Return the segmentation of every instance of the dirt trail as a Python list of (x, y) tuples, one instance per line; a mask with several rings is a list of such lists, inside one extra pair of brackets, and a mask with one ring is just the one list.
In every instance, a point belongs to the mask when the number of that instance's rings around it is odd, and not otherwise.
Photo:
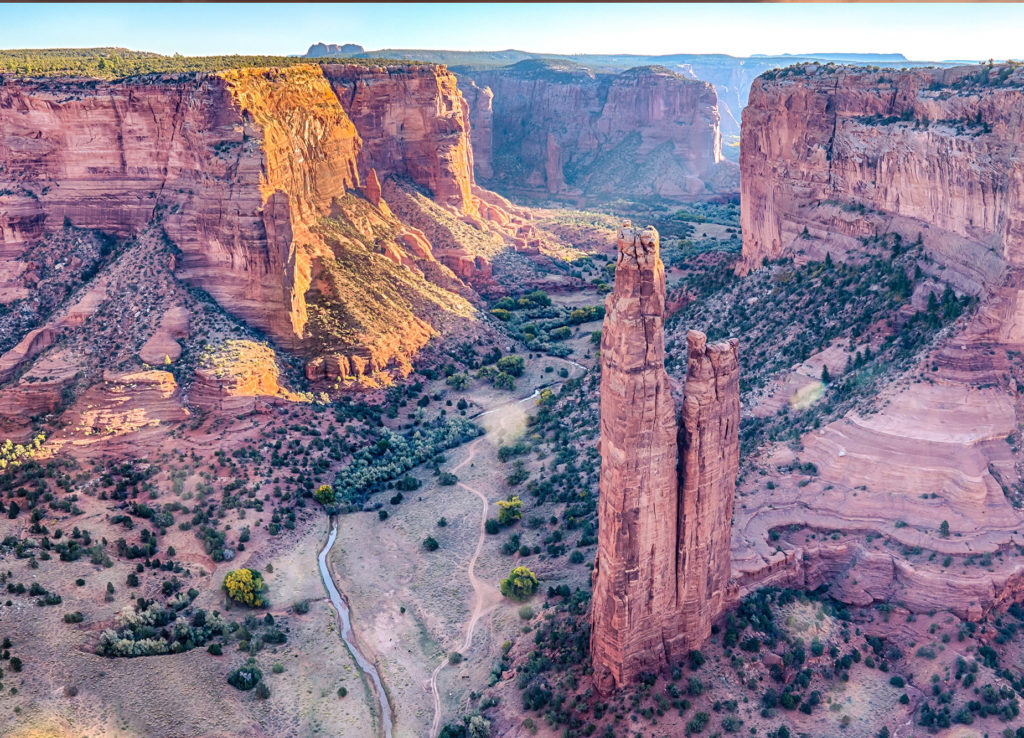
[[(476, 488), (459, 481), (458, 487), (477, 496), (482, 503), (478, 542), (474, 552), (468, 563), (467, 575), (474, 590), (474, 604), (470, 618), (466, 622), (465, 635), (460, 652), (465, 653), (470, 649), (476, 625), (481, 618), (496, 608), (502, 601), (501, 594), (495, 586), (479, 579), (475, 573), (475, 565), (483, 547), (486, 536), (485, 526), (490, 503), (487, 497)], [(438, 684), (438, 675), (449, 662), (446, 656), (431, 674), (430, 684), (434, 705), (434, 714), (428, 738), (436, 738), (440, 731), (442, 715), (441, 699)], [(542, 389), (561, 385), (566, 380), (559, 380), (537, 386), (529, 396), (503, 403), (473, 416), (479, 418), (531, 400), (539, 396)], [(487, 433), (471, 443), (468, 448), (469, 452), (466, 458), (452, 469), (453, 473), (458, 471), (473, 461), (480, 443), (493, 433), (492, 428)], [(569, 362), (586, 373), (588, 368), (577, 362), (569, 360)]]
[[(476, 547), (467, 567), (467, 574), (474, 591), (474, 607), (465, 627), (465, 635), (461, 648), (462, 653), (470, 649), (476, 625), (481, 617), (495, 608), (501, 600), (500, 593), (491, 585), (479, 579), (475, 573), (475, 565), (483, 546), (486, 534), (485, 525), (489, 507), (489, 502), (486, 496), (477, 489), (462, 482), (458, 482), (459, 487), (478, 496), (482, 505), (478, 539)], [(435, 669), (431, 676), (430, 685), (434, 702), (434, 714), (430, 734), (431, 738), (439, 735), (441, 718), (441, 700), (437, 682), (439, 674), (448, 661), (445, 657)], [(453, 468), (454, 473), (471, 462), (476, 454), (477, 447), (484, 439), (480, 438), (469, 445), (469, 453), (463, 461)]]

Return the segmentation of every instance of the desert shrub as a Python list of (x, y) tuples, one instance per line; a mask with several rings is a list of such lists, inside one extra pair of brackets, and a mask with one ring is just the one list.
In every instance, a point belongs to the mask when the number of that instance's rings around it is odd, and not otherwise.
[(431, 536), (427, 536), (424, 540), (422, 546), (428, 551), (436, 551), (439, 547), (438, 541)]
[(438, 479), (438, 483), (442, 486), (452, 486), (458, 482), (458, 478), (455, 474), (448, 472), (444, 472), (439, 475)]
[(514, 355), (510, 355), (501, 358), (497, 361), (496, 366), (499, 371), (510, 375), (514, 378), (522, 377), (525, 369), (525, 362), (522, 356)]
[(522, 519), (523, 513), (523, 506), (522, 502), (518, 496), (513, 496), (506, 500), (500, 500), (497, 502), (498, 510), (498, 521), (501, 526), (509, 526)]
[(419, 488), (422, 484), (422, 482), (416, 478), (408, 475), (405, 475), (395, 483), (395, 488), (400, 491), (413, 491)]
[(227, 678), (228, 683), (240, 690), (245, 691), (253, 689), (262, 681), (262, 672), (258, 667), (253, 659), (249, 659), (246, 664), (230, 672)]
[(334, 505), (336, 497), (333, 487), (327, 484), (323, 484), (318, 487), (314, 494), (314, 498), (323, 505), (325, 506)]
[(293, 611), (297, 614), (304, 614), (308, 613), (309, 609), (309, 600), (300, 600), (293, 603), (292, 607)]
[(64, 614), (63, 618), (65, 623), (80, 623), (84, 621), (84, 616), (79, 610), (74, 612), (69, 612)]
[(257, 571), (247, 568), (241, 568), (230, 572), (225, 576), (223, 587), (230, 599), (250, 607), (262, 607), (265, 603), (263, 593), (266, 587), (262, 575)]
[(351, 462), (337, 474), (334, 483), (339, 502), (362, 502), (371, 494), (382, 490), (387, 482), (404, 476), (412, 468), (435, 457), (444, 450), (461, 444), (479, 435), (483, 431), (470, 421), (460, 417), (446, 417), (420, 426), (406, 436), (386, 429), (381, 430), (377, 442), (362, 449), (354, 454)]
[(486, 533), (493, 535), (499, 533), (500, 529), (500, 525), (497, 519), (493, 518), (488, 518), (485, 522), (485, 529)]
[(535, 594), (538, 584), (538, 580), (536, 576), (529, 568), (520, 566), (511, 570), (509, 577), (501, 580), (500, 587), (502, 595), (514, 600), (524, 600)]
[(505, 372), (500, 372), (494, 379), (494, 386), (499, 389), (510, 391), (515, 390), (515, 383), (514, 378), (512, 375)]

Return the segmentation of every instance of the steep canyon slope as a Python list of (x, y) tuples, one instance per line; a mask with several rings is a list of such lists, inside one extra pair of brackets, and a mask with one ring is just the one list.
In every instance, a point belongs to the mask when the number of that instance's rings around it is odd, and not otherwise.
[[(857, 604), (897, 600), (918, 612), (940, 607), (971, 618), (1016, 599), (1024, 588), (1024, 567), (1011, 556), (1019, 542), (1021, 458), (1018, 430), (1024, 412), (1017, 356), (1024, 347), (1018, 308), (1022, 300), (1021, 164), (1018, 157), (1024, 76), (1017, 66), (989, 66), (895, 72), (802, 65), (758, 78), (743, 119), (742, 181), (743, 271), (756, 270), (765, 262), (791, 256), (799, 264), (827, 259), (863, 265), (877, 259), (878, 234), (892, 234), (890, 259), (910, 247), (921, 251), (895, 277), (920, 281), (901, 323), (918, 311), (934, 308), (945, 286), (977, 298), (980, 307), (914, 356), (912, 366), (873, 402), (801, 436), (799, 444), (767, 448), (758, 467), (775, 479), (766, 491), (758, 477), (748, 478), (737, 493), (760, 501), (737, 512), (733, 558), (745, 583), (788, 582), (810, 587), (828, 583), (835, 597)], [(811, 390), (824, 365), (834, 377), (854, 368), (854, 353), (879, 344), (870, 331), (819, 351), (794, 371), (787, 392)], [(985, 571), (971, 572), (974, 555), (996, 563)], [(879, 534), (892, 543), (880, 546), (871, 537)], [(824, 541), (814, 531), (836, 531)], [(824, 386), (826, 399), (839, 390)]]
[[(102, 289), (102, 272), (112, 257), (112, 244), (64, 256), (59, 246), (94, 243), (82, 233), (94, 231), (123, 244), (156, 228), (165, 240), (166, 262), (176, 279), (211, 296), (228, 314), (309, 362), (309, 379), (352, 380), (386, 371), (409, 372), (411, 360), (433, 337), (488, 330), (477, 310), (473, 288), (500, 292), (499, 281), (516, 272), (518, 263), (546, 260), (547, 237), (531, 225), (532, 216), (475, 184), (467, 106), (452, 74), (440, 66), (411, 64), (298, 64), (286, 67), (138, 76), (120, 80), (3, 77), (0, 93), (0, 297), (7, 340), (0, 347), (0, 381), (9, 381), (112, 296)], [(60, 302), (78, 288), (85, 292), (71, 322), (62, 316)], [(489, 260), (506, 251), (505, 272), (495, 275)], [(152, 360), (159, 345), (179, 354), (154, 334), (146, 356)], [(33, 386), (28, 404), (52, 407)], [(396, 210), (381, 195), (390, 191)]]

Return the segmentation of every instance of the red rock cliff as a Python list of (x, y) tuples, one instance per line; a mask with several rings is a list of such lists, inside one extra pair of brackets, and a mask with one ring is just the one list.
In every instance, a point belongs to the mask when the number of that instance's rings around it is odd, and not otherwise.
[(599, 512), (599, 543), (594, 575), (591, 647), (596, 683), (605, 692), (644, 671), (657, 671), (667, 660), (662, 634), (664, 616), (675, 608), (676, 517), (678, 492), (675, 409), (664, 364), (664, 312), (665, 278), (657, 231), (633, 229), (627, 222), (618, 234), (619, 253), (613, 293), (607, 298), (601, 349), (601, 462)]
[[(615, 75), (597, 75), (572, 63), (528, 60), (504, 69), (475, 72), (467, 76), (476, 84), (488, 86), (493, 92), (493, 177), (488, 177), (478, 164), (478, 175), (494, 188), (524, 193), (572, 197), (651, 196), (685, 199), (736, 189), (736, 165), (722, 161), (716, 90), (709, 84), (689, 79), (660, 68), (642, 67)], [(633, 163), (628, 167), (616, 165), (627, 160)], [(471, 84), (464, 78), (463, 89)]]
[(951, 249), (970, 250), (966, 261), (982, 259), (991, 246), (1011, 265), (1024, 265), (1024, 162), (1015, 153), (1023, 141), (1024, 70), (1002, 66), (873, 71), (805, 65), (763, 75), (754, 82), (743, 117), (741, 150), (743, 254), (746, 268), (758, 266), (763, 260), (812, 247), (816, 236), (871, 236), (880, 214), (887, 229), (902, 226), (910, 233), (935, 231)]
[(245, 70), (219, 74), (152, 77), (136, 82), (101, 82), (78, 80), (6, 81), (0, 88), (0, 193), (0, 257), (17, 258), (26, 242), (65, 222), (128, 237), (161, 214), (168, 235), (182, 251), (179, 276), (207, 291), (226, 309), (292, 348), (298, 344), (305, 322), (304, 292), (309, 282), (309, 255), (302, 246), (312, 240), (310, 228), (334, 198), (359, 183), (355, 161), (361, 140), (316, 65), (278, 70)]
[(469, 107), (469, 118), (471, 125), (471, 139), (475, 174), (483, 180), (489, 180), (494, 176), (493, 165), (493, 93), (488, 86), (480, 87), (471, 79), (464, 77), (459, 82), (460, 89)]
[(635, 229), (626, 221), (618, 236), (619, 255), (614, 288), (607, 300), (602, 339), (599, 541), (593, 577), (591, 650), (596, 686), (603, 694), (626, 684), (642, 672), (655, 671), (680, 660), (709, 636), (712, 620), (720, 613), (730, 576), (730, 526), (733, 492), (738, 466), (739, 389), (736, 341), (707, 346), (704, 334), (692, 332), (681, 428), (677, 428), (676, 413), (664, 364), (665, 279), (657, 231)]
[(475, 212), (472, 189), (474, 184), (469, 115), (454, 75), (439, 65), (407, 65), (369, 68), (360, 65), (324, 64), (324, 73), (363, 139), (364, 145), (360, 156), (361, 172), (374, 168), (381, 179), (394, 175), (408, 178), (428, 189), (435, 200), (466, 212)]

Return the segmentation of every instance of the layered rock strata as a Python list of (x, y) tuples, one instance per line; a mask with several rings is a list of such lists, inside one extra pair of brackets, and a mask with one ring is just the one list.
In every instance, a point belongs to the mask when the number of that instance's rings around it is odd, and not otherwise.
[(442, 66), (418, 65), (367, 68), (361, 65), (325, 64), (323, 70), (343, 107), (353, 121), (363, 141), (359, 157), (361, 172), (375, 169), (380, 180), (392, 176), (406, 177), (429, 191), (435, 200), (464, 212), (476, 212), (473, 196), (473, 167), (468, 110), (457, 85), (455, 76)]
[(731, 505), (738, 465), (739, 392), (736, 341), (709, 345), (702, 333), (689, 334), (689, 365), (680, 426), (664, 364), (665, 277), (656, 229), (635, 229), (626, 221), (617, 236), (619, 253), (613, 292), (608, 296), (602, 335), (600, 525), (598, 551), (594, 572), (591, 648), (596, 685), (604, 694), (645, 672), (656, 671), (681, 658), (710, 635), (711, 622), (721, 609), (729, 582)]
[(27, 242), (68, 222), (80, 228), (96, 229), (124, 238), (137, 234), (153, 219), (161, 216), (167, 234), (182, 252), (177, 275), (210, 293), (226, 309), (290, 347), (298, 347), (306, 321), (303, 294), (309, 283), (310, 257), (304, 246), (315, 241), (310, 230), (328, 209), (332, 198), (357, 185), (358, 134), (316, 65), (277, 70), (241, 70), (222, 73), (153, 77), (137, 81), (105, 82), (78, 80), (6, 81), (0, 89), (0, 193), (0, 257), (17, 258)]
[(484, 85), (493, 95), (468, 94), (476, 167), (480, 180), (497, 189), (530, 195), (577, 199), (654, 196), (675, 199), (689, 199), (737, 189), (737, 166), (722, 159), (717, 97), (713, 86), (657, 67), (641, 67), (618, 74), (594, 74), (591, 70), (566, 62), (527, 60), (506, 68), (475, 72), (461, 78), (464, 91)]
[[(371, 66), (310, 64), (278, 69), (241, 69), (209, 74), (153, 75), (124, 81), (3, 79), (0, 95), (0, 300), (17, 300), (31, 287), (24, 255), (30, 243), (68, 224), (130, 239), (156, 219), (181, 253), (175, 259), (175, 276), (209, 293), (228, 312), (270, 335), (278, 346), (310, 356), (328, 352), (372, 357), (367, 367), (408, 367), (413, 355), (445, 325), (440, 315), (454, 310), (462, 317), (472, 311), (457, 280), (434, 259), (431, 242), (420, 229), (401, 224), (380, 194), (386, 177), (409, 178), (457, 216), (471, 220), (474, 227), (505, 229), (511, 247), (514, 208), (502, 209), (496, 196), (474, 186), (466, 106), (451, 75), (442, 67), (422, 65)], [(402, 284), (397, 302), (371, 291), (338, 289), (350, 273), (390, 273), (388, 284)], [(57, 334), (48, 327), (19, 347), (33, 355), (53, 341)], [(147, 346), (146, 360), (174, 354), (173, 345)], [(352, 192), (361, 192), (373, 207), (371, 213), (352, 204)], [(9, 360), (24, 363), (13, 355), (0, 360), (0, 382)], [(457, 249), (459, 244), (439, 243), (441, 254)], [(352, 316), (381, 316), (374, 325)], [(381, 257), (401, 268), (397, 277)]]
[(743, 257), (747, 269), (783, 255), (820, 252), (822, 238), (844, 249), (878, 230), (900, 230), (914, 240), (919, 232), (939, 260), (966, 263), (962, 269), (973, 275), (990, 261), (990, 250), (1012, 265), (1024, 266), (1024, 162), (1015, 153), (1024, 139), (1020, 118), (1024, 103), (1024, 70), (1007, 66), (976, 66), (884, 72), (805, 65), (763, 75), (754, 82), (743, 117), (741, 149)]
[[(979, 297), (977, 312), (962, 319), (917, 357), (911, 370), (879, 391), (877, 400), (804, 434), (794, 448), (781, 443), (764, 449), (759, 470), (740, 486), (733, 554), (734, 580), (743, 592), (770, 584), (813, 589), (826, 584), (831, 597), (853, 604), (898, 603), (915, 613), (947, 610), (974, 621), (1019, 599), (1024, 591), (1024, 568), (1010, 554), (1019, 546), (1021, 462), (1016, 436), (1024, 413), (1018, 355), (1024, 348), (1024, 233), (1020, 216), (1024, 167), (1019, 160), (1024, 70), (998, 65), (893, 72), (802, 65), (758, 78), (743, 116), (742, 209), (744, 267), (751, 270), (774, 258), (856, 260), (873, 257), (862, 241), (884, 232), (902, 233), (904, 244), (920, 240), (924, 253), (916, 265), (938, 282)], [(807, 360), (818, 378), (822, 361), (837, 351), (829, 346)], [(970, 566), (978, 555), (995, 563), (981, 571)], [(797, 465), (816, 470), (812, 477), (799, 473)], [(756, 415), (778, 411), (764, 403)], [(829, 359), (831, 370), (846, 362)]]

